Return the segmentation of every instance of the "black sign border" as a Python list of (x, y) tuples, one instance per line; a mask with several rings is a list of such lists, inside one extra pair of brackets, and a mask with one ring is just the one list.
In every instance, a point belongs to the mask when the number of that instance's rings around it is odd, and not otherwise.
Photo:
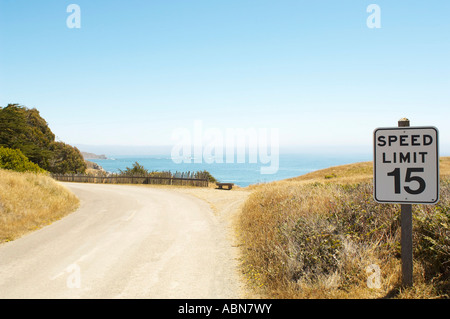
[[(405, 204), (437, 204), (440, 199), (440, 180), (439, 159), (440, 161), (439, 152), (439, 131), (436, 127), (432, 126), (418, 126), (414, 127), (383, 127), (375, 129), (373, 135), (373, 187), (373, 194), (374, 200), (378, 203)], [(435, 130), (436, 134), (436, 165), (437, 179), (436, 192), (437, 196), (436, 200), (432, 202), (428, 202), (408, 201), (398, 201), (378, 200), (376, 196), (376, 143), (376, 135), (378, 131), (387, 130), (421, 130), (423, 129), (430, 129)]]

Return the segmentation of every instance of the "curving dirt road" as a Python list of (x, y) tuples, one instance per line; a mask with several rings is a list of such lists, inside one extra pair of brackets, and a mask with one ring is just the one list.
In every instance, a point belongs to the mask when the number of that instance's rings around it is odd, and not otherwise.
[(170, 189), (116, 185), (63, 183), (81, 199), (80, 209), (63, 219), (14, 241), (0, 246), (0, 298), (242, 298), (242, 286), (237, 269), (236, 255), (229, 234), (229, 223), (212, 210), (210, 204), (185, 192)]

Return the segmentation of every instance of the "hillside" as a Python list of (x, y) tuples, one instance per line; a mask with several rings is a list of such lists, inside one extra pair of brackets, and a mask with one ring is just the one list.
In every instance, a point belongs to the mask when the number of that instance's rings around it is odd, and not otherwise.
[(99, 155), (93, 153), (85, 152), (82, 151), (81, 153), (83, 157), (85, 160), (94, 159), (107, 159), (106, 155), (103, 154)]
[(59, 219), (78, 208), (79, 203), (78, 199), (64, 186), (56, 182), (51, 178), (45, 174), (39, 174), (27, 172), (16, 172), (8, 170), (0, 169), (0, 244), (7, 241), (13, 240), (31, 231), (38, 229)]
[[(332, 167), (287, 180), (251, 186), (252, 193), (244, 205), (237, 225), (239, 241), (241, 246), (243, 270), (256, 293), (269, 298), (449, 298), (450, 294), (450, 221), (450, 157), (441, 158), (441, 187), (440, 202), (436, 205), (413, 205), (414, 275), (414, 287), (406, 289), (401, 286), (400, 234), (399, 205), (378, 204), (373, 199), (372, 174), (372, 162), (366, 162)], [(368, 280), (374, 269), (378, 270), (378, 283), (377, 288), (369, 287)]]
[[(289, 182), (298, 182), (302, 181), (311, 182), (336, 182), (347, 183), (369, 181), (373, 179), (373, 162), (364, 162), (342, 165), (319, 170), (298, 177), (282, 180)], [(450, 157), (440, 157), (440, 173), (441, 177), (450, 176)]]

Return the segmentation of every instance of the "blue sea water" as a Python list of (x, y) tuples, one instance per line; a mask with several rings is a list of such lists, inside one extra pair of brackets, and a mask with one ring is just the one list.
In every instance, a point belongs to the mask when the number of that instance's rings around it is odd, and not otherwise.
[(255, 163), (193, 163), (193, 159), (190, 163), (175, 163), (170, 156), (165, 155), (157, 156), (137, 156), (111, 155), (106, 159), (91, 159), (90, 161), (97, 163), (109, 172), (118, 172), (132, 166), (136, 161), (150, 171), (193, 172), (207, 170), (218, 180), (222, 182), (230, 182), (242, 187), (254, 184), (275, 181), (299, 176), (316, 170), (339, 165), (372, 160), (371, 155), (357, 154), (343, 154), (335, 155), (313, 154), (280, 154), (278, 169), (275, 174), (261, 174), (261, 167), (267, 167), (271, 164)]

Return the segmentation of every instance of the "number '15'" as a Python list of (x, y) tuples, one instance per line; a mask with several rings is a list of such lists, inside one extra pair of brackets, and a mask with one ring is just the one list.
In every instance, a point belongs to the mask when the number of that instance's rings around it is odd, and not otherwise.
[[(418, 182), (419, 186), (417, 189), (412, 189), (408, 186), (403, 187), (407, 193), (416, 195), (421, 193), (425, 190), (426, 186), (424, 179), (418, 176), (412, 176), (413, 173), (423, 172), (425, 168), (407, 168), (405, 180), (406, 184), (407, 183), (414, 181)], [(394, 176), (395, 194), (401, 194), (401, 173), (400, 168), (397, 168), (387, 174), (389, 176)]]

